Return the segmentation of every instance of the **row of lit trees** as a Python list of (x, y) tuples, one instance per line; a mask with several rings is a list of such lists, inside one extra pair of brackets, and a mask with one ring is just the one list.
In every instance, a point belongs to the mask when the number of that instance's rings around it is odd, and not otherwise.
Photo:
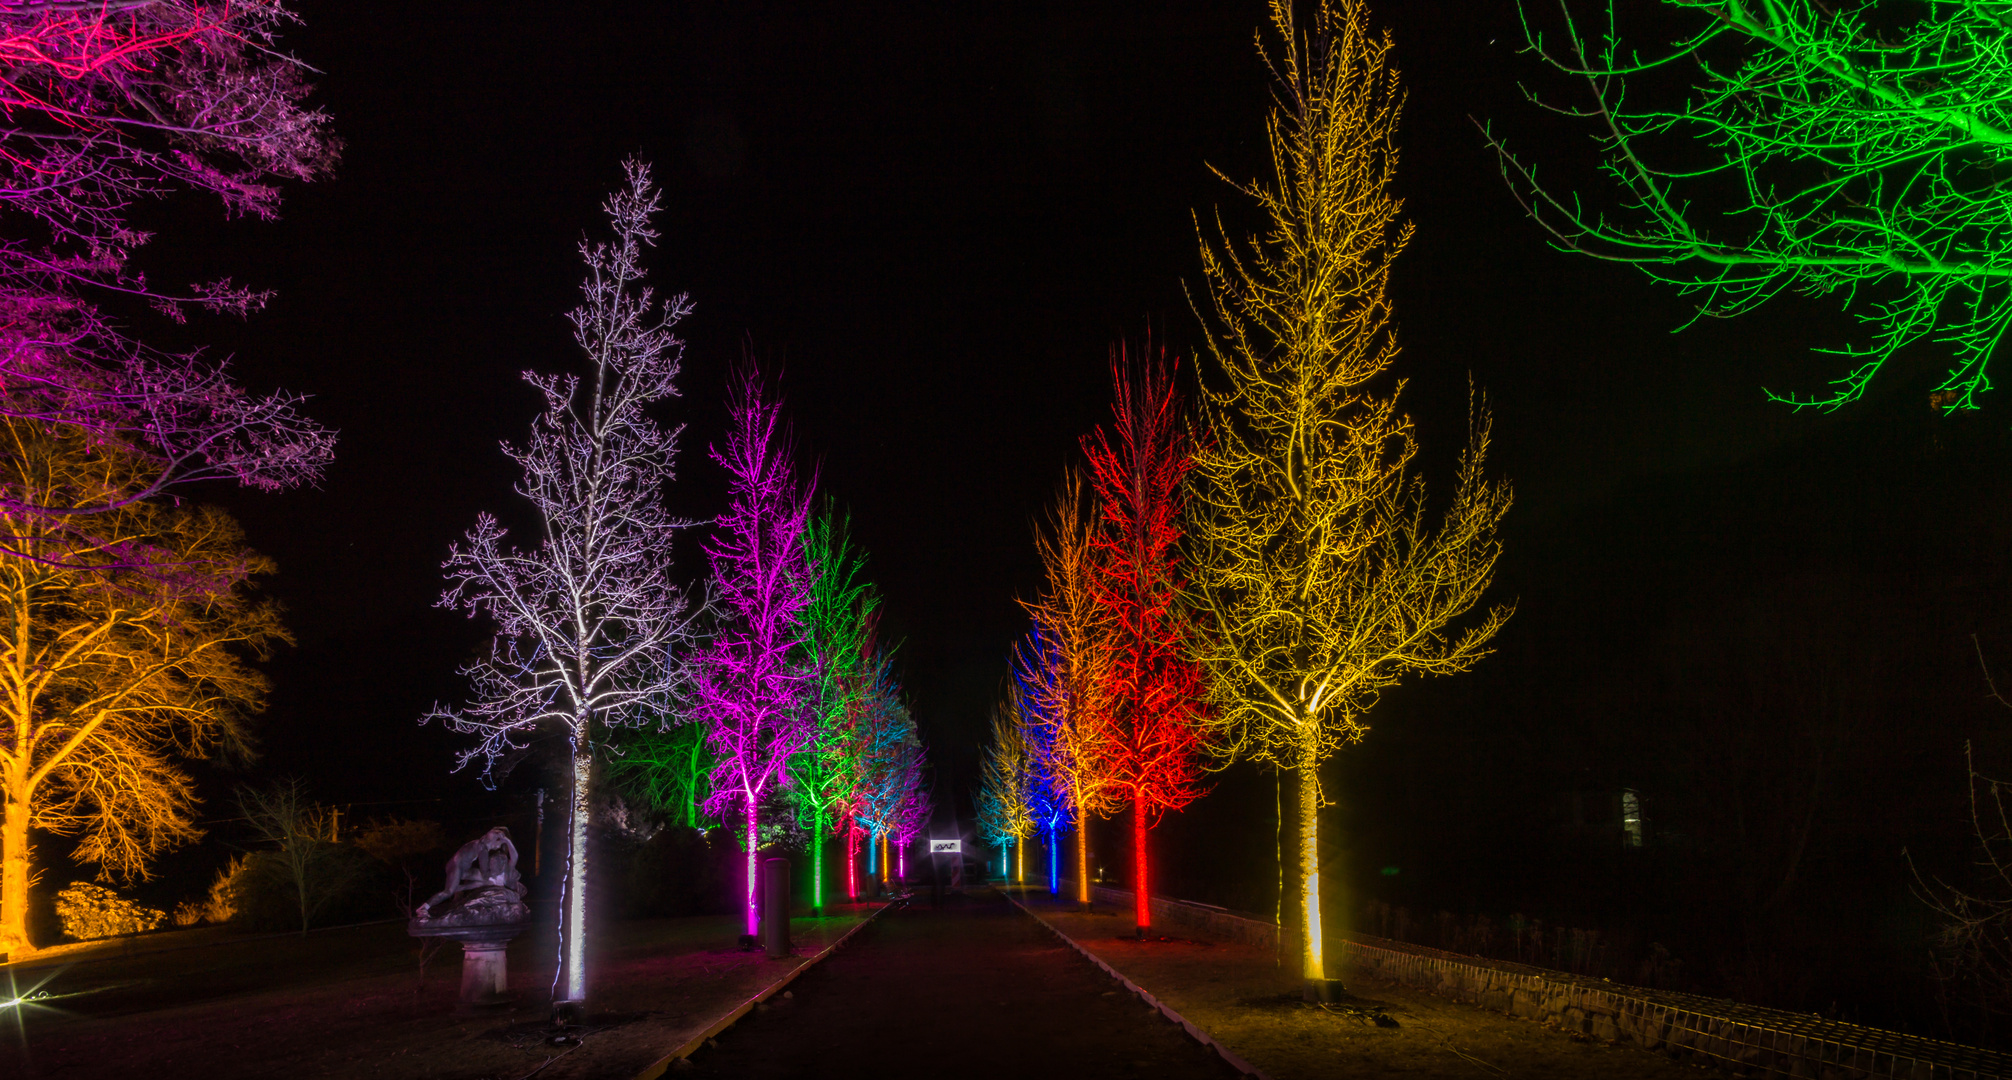
[(811, 830), (814, 902), (822, 906), (826, 836), (879, 841), (884, 873), (888, 839), (912, 838), (928, 815), (921, 745), (875, 628), (878, 602), (842, 516), (830, 505), (812, 515), (813, 478), (800, 475), (782, 404), (751, 363), (736, 374), (729, 396), (729, 431), (711, 455), (729, 479), (729, 503), (706, 540), (708, 604), (691, 606), (676, 581), (665, 486), (672, 477), (676, 434), (655, 423), (648, 409), (673, 395), (683, 350), (673, 328), (691, 308), (685, 296), (660, 301), (645, 283), (641, 261), (659, 199), (646, 165), (630, 162), (627, 186), (606, 201), (613, 242), (583, 244), (584, 300), (570, 317), (589, 366), (585, 378), (526, 374), (548, 402), (527, 444), (509, 450), (525, 474), (517, 489), (533, 503), (541, 523), (535, 547), (514, 546), (495, 517), (485, 514), (447, 562), (450, 586), (441, 603), (493, 618), (498, 628), (488, 655), (463, 669), (474, 689), (469, 704), (428, 715), (478, 739), (459, 764), (481, 761), (486, 780), (523, 757), (539, 734), (564, 734), (571, 764), (568, 855), (562, 907), (563, 1014), (583, 1008), (588, 831), (597, 776), (608, 762), (627, 789), (694, 826), (705, 818), (738, 823), (746, 857), (744, 917), (749, 936), (759, 929), (758, 860), (765, 838), (802, 819)]
[[(1396, 127), (1402, 102), (1386, 36), (1371, 34), (1360, 2), (1323, 3), (1304, 34), (1285, 0), (1272, 4), (1278, 99), (1268, 125), (1273, 177), (1236, 186), (1266, 217), (1263, 231), (1241, 242), (1222, 229), (1202, 243), (1208, 355), (1199, 409), (1183, 416), (1168, 362), (1152, 357), (1114, 362), (1114, 422), (1084, 440), (1089, 486), (1073, 470), (1039, 539), (1047, 585), (1029, 608), (1036, 626), (1018, 650), (1013, 693), (989, 757), (985, 801), (992, 833), (1022, 835), (1029, 817), (1009, 793), (1040, 785), (1080, 815), (1132, 810), (1137, 926), (1149, 926), (1147, 833), (1154, 819), (1198, 797), (1206, 767), (1248, 760), (1295, 775), (1298, 791), (1297, 861), (1303, 975), (1314, 988), (1323, 983), (1318, 844), (1321, 763), (1338, 748), (1362, 738), (1379, 692), (1409, 675), (1461, 672), (1478, 660), (1510, 611), (1498, 606), (1458, 633), (1450, 626), (1479, 603), (1497, 559), (1496, 527), (1510, 504), (1508, 488), (1483, 476), (1490, 424), (1477, 404), (1445, 509), (1428, 515), (1413, 426), (1388, 375), (1398, 353), (1387, 290), (1390, 268), (1412, 234), (1390, 189), (1397, 162)], [(1087, 846), (1078, 829), (1077, 900), (1088, 902)]]

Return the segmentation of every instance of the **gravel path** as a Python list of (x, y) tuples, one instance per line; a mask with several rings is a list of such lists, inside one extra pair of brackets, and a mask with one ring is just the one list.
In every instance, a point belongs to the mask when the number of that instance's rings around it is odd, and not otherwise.
[(937, 1074), (968, 1080), (993, 1077), (1077, 1076), (1223, 1080), (1236, 1075), (1226, 1064), (999, 897), (952, 897), (933, 910), (925, 894), (907, 909), (889, 912), (855, 936), (847, 946), (791, 985), (790, 998), (775, 998), (695, 1055), (684, 1075), (750, 1077), (816, 1076), (819, 1080)]

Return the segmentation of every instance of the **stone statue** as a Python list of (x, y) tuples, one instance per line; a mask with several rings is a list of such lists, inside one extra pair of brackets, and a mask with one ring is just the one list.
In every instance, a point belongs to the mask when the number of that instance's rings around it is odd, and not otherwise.
[(523, 898), (527, 892), (516, 866), (518, 854), (505, 827), (498, 826), (458, 849), (446, 864), (446, 886), (416, 909), (413, 922), (449, 926), (466, 926), (523, 922), (530, 917)]

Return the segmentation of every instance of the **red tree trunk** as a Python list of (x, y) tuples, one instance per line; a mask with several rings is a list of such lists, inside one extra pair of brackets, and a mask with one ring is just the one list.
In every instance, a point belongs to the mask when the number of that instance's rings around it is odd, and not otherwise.
[(1146, 937), (1151, 925), (1151, 919), (1149, 898), (1147, 810), (1143, 805), (1134, 804), (1134, 872), (1135, 912), (1138, 935), (1141, 939)]

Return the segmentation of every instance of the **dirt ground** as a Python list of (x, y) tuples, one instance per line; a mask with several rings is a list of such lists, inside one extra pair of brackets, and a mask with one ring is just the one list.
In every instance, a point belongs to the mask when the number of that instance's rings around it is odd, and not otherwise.
[[(1036, 890), (1024, 902), (1051, 924), (1276, 1080), (1395, 1077), (1470, 1080), (1525, 1078), (1532, 1080), (1699, 1080), (1715, 1072), (1636, 1048), (1606, 1044), (1385, 981), (1356, 976), (1347, 983), (1353, 999), (1334, 1007), (1302, 1003), (1295, 968), (1280, 969), (1269, 950), (1170, 932), (1144, 943), (1136, 941), (1132, 913), (1099, 908), (1086, 916)], [(1375, 1013), (1387, 1015), (1397, 1026), (1378, 1025)]]
[(585, 1040), (576, 1047), (551, 1046), (543, 1038), (556, 950), (551, 932), (522, 937), (509, 946), (510, 985), (520, 996), (517, 1005), (472, 1016), (456, 1013), (460, 962), (458, 946), (437, 954), (420, 983), (417, 944), (395, 923), (91, 960), (84, 952), (0, 969), (0, 985), (52, 995), (20, 1014), (0, 1013), (0, 1076), (30, 1080), (136, 1076), (214, 1080), (363, 1076), (421, 1080), (516, 1080), (536, 1070), (540, 1080), (631, 1076), (824, 948), (874, 909), (865, 906), (819, 919), (792, 920), (795, 957), (774, 961), (735, 945), (740, 927), (735, 916), (615, 922), (588, 956), (594, 996)]

